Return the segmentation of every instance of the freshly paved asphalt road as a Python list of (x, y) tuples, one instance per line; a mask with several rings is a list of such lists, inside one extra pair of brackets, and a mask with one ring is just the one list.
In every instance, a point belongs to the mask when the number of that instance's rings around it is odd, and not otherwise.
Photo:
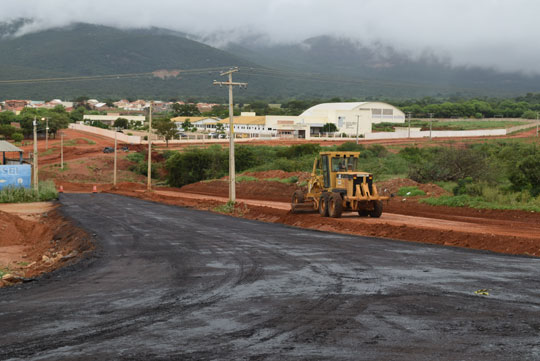
[[(210, 360), (540, 360), (540, 260), (410, 243), (331, 234), (245, 220), (113, 195), (64, 194), (61, 198), (63, 212), (96, 236), (101, 246), (98, 256), (40, 281), (14, 288), (0, 290), (0, 359), (69, 360), (155, 359)], [(474, 290), (489, 289), (489, 296), (475, 295)]]

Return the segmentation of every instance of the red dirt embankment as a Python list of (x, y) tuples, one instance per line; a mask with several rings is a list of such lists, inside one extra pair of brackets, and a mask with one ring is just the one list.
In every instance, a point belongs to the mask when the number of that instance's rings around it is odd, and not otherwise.
[(4, 276), (0, 279), (0, 287), (29, 280), (44, 273), (49, 272), (72, 263), (94, 247), (88, 235), (83, 231), (75, 227), (58, 213), (54, 207), (48, 207), (44, 213), (29, 213), (23, 207), (30, 207), (34, 205), (15, 204), (17, 205), (1, 205), (3, 209), (14, 209), (12, 214), (0, 210), (0, 270)]

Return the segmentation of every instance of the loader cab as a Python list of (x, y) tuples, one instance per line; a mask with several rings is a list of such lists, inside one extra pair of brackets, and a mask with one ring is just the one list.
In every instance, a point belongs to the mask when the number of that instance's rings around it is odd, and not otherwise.
[(348, 173), (354, 173), (358, 172), (358, 163), (360, 152), (324, 152), (320, 154), (320, 159), (316, 162), (315, 167), (321, 172), (325, 189), (333, 189), (337, 187), (336, 179), (340, 174), (344, 175)]

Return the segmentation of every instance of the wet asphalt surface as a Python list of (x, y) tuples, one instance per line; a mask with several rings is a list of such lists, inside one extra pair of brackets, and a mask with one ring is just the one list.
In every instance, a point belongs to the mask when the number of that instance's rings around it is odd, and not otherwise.
[[(540, 360), (540, 260), (396, 241), (331, 234), (257, 222), (114, 195), (64, 194), (61, 198), (63, 212), (88, 231), (95, 234), (100, 248), (94, 256), (39, 281), (0, 291), (0, 359), (63, 360), (150, 360), (476, 360)], [(488, 289), (489, 297), (475, 294), (477, 289)]]

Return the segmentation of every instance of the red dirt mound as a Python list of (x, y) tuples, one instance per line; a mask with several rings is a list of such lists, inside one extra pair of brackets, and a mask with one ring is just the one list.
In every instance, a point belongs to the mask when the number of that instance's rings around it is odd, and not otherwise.
[[(272, 181), (248, 181), (236, 183), (236, 194), (238, 198), (247, 198), (251, 199), (275, 201), (289, 202), (293, 193), (298, 187), (294, 184), (284, 183)], [(229, 185), (228, 181), (222, 180), (215, 180), (217, 181), (200, 182), (184, 186), (179, 191), (200, 194), (207, 194), (228, 197)]]
[(0, 280), (0, 287), (14, 283), (21, 278), (30, 278), (59, 268), (75, 261), (88, 251), (92, 250), (94, 246), (89, 236), (82, 230), (75, 227), (61, 216), (55, 209), (51, 211), (41, 214), (35, 221), (24, 219), (18, 216), (0, 211), (0, 246), (1, 262), (0, 267), (6, 273), (13, 275), (14, 279)]

